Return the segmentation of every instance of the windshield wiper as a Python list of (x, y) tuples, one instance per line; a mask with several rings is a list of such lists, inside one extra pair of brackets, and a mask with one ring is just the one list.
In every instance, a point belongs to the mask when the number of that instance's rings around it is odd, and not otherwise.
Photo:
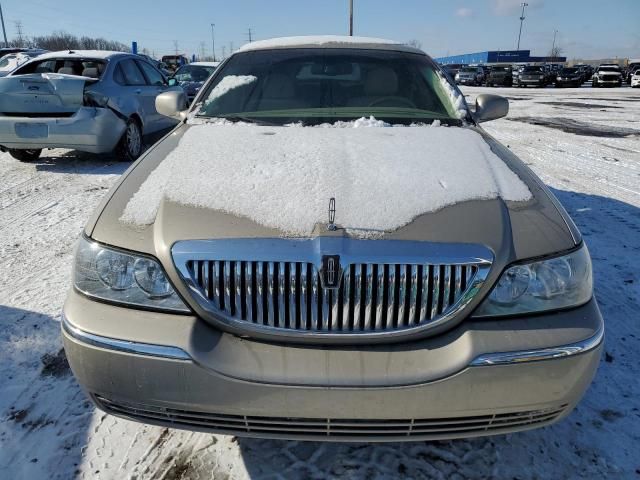
[(258, 125), (273, 126), (277, 126), (277, 123), (271, 122), (253, 117), (237, 115), (228, 115), (230, 116), (208, 117), (206, 118), (218, 119), (222, 119), (230, 121), (235, 123), (240, 122), (244, 122)]

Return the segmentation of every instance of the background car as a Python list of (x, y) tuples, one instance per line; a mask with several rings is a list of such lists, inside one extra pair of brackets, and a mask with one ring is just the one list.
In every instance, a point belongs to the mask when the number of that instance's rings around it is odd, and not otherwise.
[(481, 67), (473, 66), (467, 66), (461, 68), (455, 76), (455, 81), (457, 84), (468, 85), (482, 85), (485, 78), (484, 71)]
[(640, 70), (640, 59), (632, 59), (627, 66), (625, 78), (628, 84), (631, 84), (632, 77), (635, 71), (636, 72), (639, 68)]
[(26, 161), (38, 159), (43, 148), (67, 148), (96, 153), (103, 153), (117, 149), (120, 156), (127, 160), (135, 160), (143, 152), (143, 136), (155, 133), (173, 126), (178, 122), (159, 114), (154, 106), (157, 95), (169, 89), (180, 90), (180, 87), (169, 87), (167, 80), (154, 66), (137, 55), (105, 51), (64, 51), (44, 54), (26, 63), (6, 77), (0, 79), (0, 112), (12, 112), (0, 116), (0, 147), (19, 160)]
[(528, 65), (523, 68), (518, 77), (517, 85), (521, 87), (532, 86), (545, 87), (548, 82), (548, 73), (542, 66)]
[(0, 58), (0, 77), (3, 77), (7, 75), (17, 68), (31, 59), (47, 52), (44, 50), (34, 49), (19, 52), (6, 54)]
[(579, 69), (575, 67), (566, 67), (558, 72), (554, 82), (556, 87), (580, 87), (582, 84), (584, 79), (583, 72)]
[(598, 87), (607, 86), (618, 87), (622, 86), (622, 72), (620, 66), (613, 64), (603, 64), (598, 67), (592, 77), (592, 87)]
[(490, 87), (495, 86), (506, 86), (510, 87), (513, 83), (513, 77), (512, 68), (509, 66), (502, 66), (498, 65), (493, 67), (487, 77), (486, 81), (486, 85)]
[(630, 81), (631, 87), (640, 87), (640, 68), (639, 68), (635, 70), (631, 76), (631, 80)]
[(165, 65), (167, 69), (173, 72), (177, 70), (181, 66), (185, 65), (189, 63), (189, 59), (184, 55), (180, 54), (174, 55), (166, 55), (162, 57), (161, 62)]
[(220, 62), (193, 62), (189, 64), (181, 66), (169, 79), (169, 86), (178, 85), (183, 88), (187, 97), (189, 104), (193, 101), (195, 97), (204, 83), (216, 69)]

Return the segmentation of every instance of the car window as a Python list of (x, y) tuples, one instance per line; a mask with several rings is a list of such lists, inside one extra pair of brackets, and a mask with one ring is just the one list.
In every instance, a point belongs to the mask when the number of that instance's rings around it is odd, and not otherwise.
[(164, 78), (160, 72), (146, 62), (142, 61), (135, 61), (140, 66), (144, 73), (150, 85), (161, 86), (165, 84)]
[[(387, 118), (396, 123), (411, 123), (434, 119), (457, 120), (458, 111), (452, 102), (450, 92), (455, 90), (426, 56), (400, 52), (375, 52), (357, 49), (328, 49), (324, 50), (299, 48), (282, 50), (248, 52), (235, 55), (216, 71), (215, 77), (202, 97), (204, 101), (199, 111), (199, 115), (218, 117), (247, 116), (266, 117), (275, 123), (303, 122), (317, 124), (371, 115), (381, 119)], [(471, 67), (474, 73), (478, 67)]]
[(13, 75), (18, 75), (34, 73), (58, 73), (74, 75), (81, 75), (86, 74), (88, 70), (91, 70), (91, 77), (100, 78), (106, 67), (106, 62), (100, 59), (69, 57), (63, 57), (40, 60), (36, 60), (26, 63), (14, 72)]
[(177, 70), (173, 77), (179, 82), (203, 82), (207, 80), (210, 75), (214, 72), (216, 67), (211, 66), (191, 65), (184, 65)]
[(128, 59), (122, 60), (119, 64), (122, 70), (124, 77), (126, 85), (137, 86), (146, 85), (146, 81), (141, 71), (136, 64), (133, 59)]

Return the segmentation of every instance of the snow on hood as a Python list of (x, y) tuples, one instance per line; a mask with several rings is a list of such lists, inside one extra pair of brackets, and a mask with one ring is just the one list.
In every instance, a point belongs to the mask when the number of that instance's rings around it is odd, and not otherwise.
[(424, 126), (376, 128), (379, 124), (371, 120), (352, 125), (366, 128), (267, 127), (242, 124), (203, 124), (190, 126), (177, 146), (144, 182), (125, 208), (121, 221), (134, 226), (152, 225), (164, 198), (184, 205), (207, 208), (249, 218), (262, 225), (280, 230), (287, 236), (310, 236), (318, 223), (326, 223), (329, 198), (336, 198), (336, 223), (357, 236), (370, 236), (372, 232), (392, 231), (407, 224), (419, 215), (467, 200), (501, 198), (512, 201), (526, 201), (532, 197), (528, 188), (489, 147), (478, 133), (466, 128)]

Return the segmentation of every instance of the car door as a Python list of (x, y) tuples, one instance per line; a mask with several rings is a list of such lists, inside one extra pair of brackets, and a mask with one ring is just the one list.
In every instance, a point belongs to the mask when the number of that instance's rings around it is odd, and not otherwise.
[(166, 79), (159, 70), (146, 61), (142, 60), (134, 60), (144, 74), (146, 81), (146, 85), (143, 94), (149, 110), (152, 113), (153, 121), (149, 123), (150, 131), (155, 131), (172, 126), (176, 123), (175, 120), (158, 113), (155, 107), (155, 100), (157, 95), (167, 90), (168, 86)]
[(155, 109), (150, 110), (148, 102), (143, 93), (147, 86), (146, 80), (142, 72), (132, 58), (125, 58), (116, 65), (113, 76), (114, 80), (123, 90), (119, 102), (122, 109), (122, 113), (129, 116), (135, 113), (141, 117), (143, 125), (143, 134), (149, 133), (149, 124), (153, 124), (153, 116)]

